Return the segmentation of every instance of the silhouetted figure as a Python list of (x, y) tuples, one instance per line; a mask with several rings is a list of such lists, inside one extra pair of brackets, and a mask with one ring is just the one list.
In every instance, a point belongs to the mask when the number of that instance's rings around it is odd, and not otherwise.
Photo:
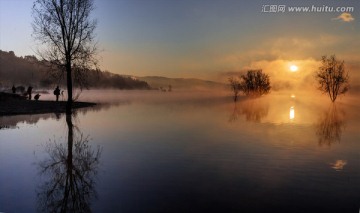
[(30, 101), (32, 98), (32, 91), (33, 87), (29, 86), (27, 90), (27, 93)]
[(64, 90), (62, 90), (61, 93), (62, 101), (64, 101)]
[(59, 97), (60, 93), (60, 91), (59, 86), (57, 86), (54, 91), (54, 95), (56, 96), (56, 101), (58, 102)]
[(12, 89), (13, 94), (17, 93), (16, 92), (16, 89), (14, 85), (13, 84)]
[(40, 94), (36, 94), (34, 97), (35, 100), (38, 101), (41, 95)]

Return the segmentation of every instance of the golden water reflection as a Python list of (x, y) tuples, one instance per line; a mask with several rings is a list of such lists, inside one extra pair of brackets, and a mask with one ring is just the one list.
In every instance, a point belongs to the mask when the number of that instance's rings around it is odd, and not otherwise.
[(231, 103), (227, 109), (230, 113), (228, 121), (233, 122), (240, 119), (244, 119), (245, 121), (265, 123), (270, 123), (278, 125), (281, 124), (292, 124), (311, 126), (317, 122), (319, 111), (322, 107), (318, 101), (311, 98), (305, 97), (298, 98), (294, 99), (286, 95), (282, 96), (275, 96), (263, 97), (255, 99), (249, 99), (241, 100), (236, 103)]
[(343, 169), (347, 163), (347, 161), (345, 160), (337, 160), (335, 161), (337, 162), (333, 163), (330, 164), (331, 168), (332, 168), (337, 171), (339, 171), (343, 170)]
[(245, 117), (246, 121), (255, 122), (260, 122), (268, 115), (269, 109), (269, 105), (267, 102), (260, 99), (249, 99), (247, 100), (241, 101), (237, 103), (235, 101), (234, 106), (232, 114), (230, 115), (229, 122), (233, 122), (237, 120), (238, 120), (239, 116), (242, 115)]
[(291, 108), (290, 106), (290, 111), (289, 116), (290, 120), (294, 120), (295, 116), (295, 110), (293, 106)]

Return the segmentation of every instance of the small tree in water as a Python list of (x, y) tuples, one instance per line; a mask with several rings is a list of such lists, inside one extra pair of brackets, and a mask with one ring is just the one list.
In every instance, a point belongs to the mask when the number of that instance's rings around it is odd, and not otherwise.
[(335, 55), (328, 57), (323, 55), (321, 61), (322, 65), (319, 68), (318, 73), (317, 71), (316, 77), (319, 86), (318, 89), (324, 93), (328, 94), (332, 102), (336, 100), (338, 95), (343, 94), (347, 92), (349, 88), (349, 82), (348, 84), (349, 76), (345, 70), (344, 61), (340, 61), (336, 59)]
[(234, 102), (236, 102), (238, 97), (239, 92), (241, 91), (241, 87), (240, 82), (239, 80), (233, 77), (231, 77), (227, 80), (229, 80), (231, 90), (232, 90), (234, 94), (233, 93)]
[(271, 87), (270, 84), (270, 80), (269, 75), (263, 73), (261, 69), (259, 70), (250, 70), (245, 74), (240, 76), (240, 80), (237, 79), (233, 77), (230, 77), (229, 80), (231, 88), (234, 94), (234, 100), (236, 103), (238, 96), (239, 92), (242, 91), (245, 95), (250, 96), (261, 96), (270, 92)]
[(245, 75), (241, 75), (241, 81), (242, 79), (241, 86), (241, 90), (248, 96), (261, 96), (270, 92), (271, 87), (270, 84), (270, 79), (268, 74), (263, 73), (261, 69), (259, 70), (249, 70)]

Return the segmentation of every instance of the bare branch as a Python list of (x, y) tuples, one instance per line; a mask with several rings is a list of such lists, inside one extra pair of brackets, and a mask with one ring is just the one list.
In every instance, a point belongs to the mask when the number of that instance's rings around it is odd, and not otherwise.
[(323, 55), (321, 61), (322, 65), (319, 68), (316, 74), (316, 78), (318, 82), (318, 89), (324, 93), (328, 94), (332, 102), (335, 102), (338, 96), (347, 92), (349, 88), (349, 77), (348, 72), (345, 71), (345, 62), (337, 60), (335, 55), (328, 57)]

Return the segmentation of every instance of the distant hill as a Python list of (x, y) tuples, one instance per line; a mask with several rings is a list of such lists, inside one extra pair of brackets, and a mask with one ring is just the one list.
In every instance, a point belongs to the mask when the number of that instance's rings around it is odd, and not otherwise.
[[(87, 81), (90, 88), (104, 88), (127, 89), (157, 89), (161, 88), (168, 89), (170, 84), (174, 90), (184, 90), (188, 89), (192, 90), (197, 89), (197, 90), (218, 89), (225, 88), (227, 85), (218, 82), (203, 80), (192, 78), (170, 78), (158, 76), (149, 76), (141, 77), (115, 74), (107, 71), (101, 71), (89, 70), (87, 74)], [(13, 51), (6, 52), (0, 50), (0, 88), (3, 87), (9, 88), (14, 84), (17, 86), (21, 85), (25, 87), (31, 85), (36, 88), (53, 88), (56, 84), (64, 87), (66, 83), (65, 79), (57, 80), (59, 79), (52, 79), (48, 74), (48, 67), (44, 66), (35, 56), (31, 56), (17, 57)]]
[(40, 82), (46, 79), (44, 73), (46, 71), (44, 67), (38, 65), (38, 62), (35, 56), (17, 57), (13, 51), (5, 52), (0, 50), (0, 84), (6, 85), (15, 84), (28, 85), (29, 83)]
[(148, 82), (151, 87), (154, 88), (168, 88), (170, 84), (173, 89), (195, 89), (199, 90), (204, 89), (204, 90), (209, 89), (216, 89), (225, 88), (226, 86), (225, 84), (216, 82), (192, 78), (170, 78), (158, 76), (147, 76), (143, 77), (136, 77), (141, 80)]
[[(29, 85), (40, 88), (52, 88), (56, 85), (66, 85), (65, 79), (52, 79), (48, 74), (48, 67), (45, 66), (34, 56), (17, 57), (13, 51), (6, 52), (0, 50), (0, 87), (11, 87), (14, 83), (16, 86), (21, 85), (26, 87)], [(105, 71), (88, 70), (87, 77), (87, 81), (90, 88), (104, 88), (127, 89), (151, 89), (147, 82), (137, 79), (131, 77), (123, 76)]]

